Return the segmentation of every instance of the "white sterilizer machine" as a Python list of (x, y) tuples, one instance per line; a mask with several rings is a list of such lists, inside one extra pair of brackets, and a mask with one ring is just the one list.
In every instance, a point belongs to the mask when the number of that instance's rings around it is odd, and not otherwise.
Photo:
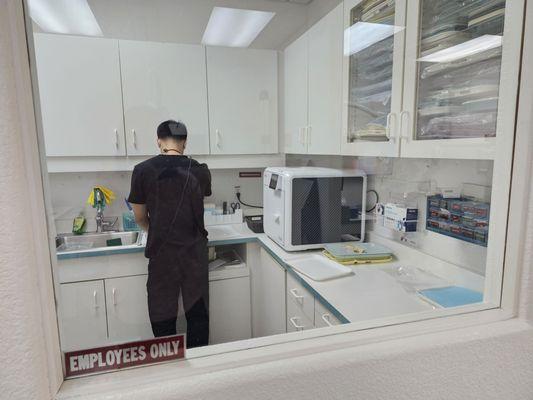
[(346, 241), (363, 241), (365, 229), (366, 186), (366, 174), (359, 170), (345, 170), (311, 167), (270, 167), (265, 170), (263, 183), (264, 211), (264, 232), (287, 251), (303, 250), (323, 247), (326, 243), (336, 243)]

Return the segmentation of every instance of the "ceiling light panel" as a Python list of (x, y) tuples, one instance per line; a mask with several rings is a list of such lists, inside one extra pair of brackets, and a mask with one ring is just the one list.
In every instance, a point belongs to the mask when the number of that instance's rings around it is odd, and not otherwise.
[(102, 31), (89, 5), (86, 0), (28, 0), (29, 9), (31, 18), (43, 31), (51, 33), (71, 34), (75, 34), (91, 36), (103, 36)]
[(252, 43), (274, 17), (275, 13), (271, 12), (220, 7), (214, 7), (212, 12), (206, 29), (203, 36), (202, 43), (206, 45), (216, 46), (239, 47), (249, 47)]

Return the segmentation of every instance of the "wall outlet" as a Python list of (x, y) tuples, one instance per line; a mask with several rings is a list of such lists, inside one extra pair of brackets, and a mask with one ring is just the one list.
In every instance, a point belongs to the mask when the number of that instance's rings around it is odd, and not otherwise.
[(240, 191), (241, 187), (239, 186), (234, 186), (236, 196), (238, 194), (240, 194)]

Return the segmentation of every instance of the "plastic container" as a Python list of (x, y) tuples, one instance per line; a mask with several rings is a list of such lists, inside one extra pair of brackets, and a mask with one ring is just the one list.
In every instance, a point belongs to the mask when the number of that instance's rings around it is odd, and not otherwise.
[(122, 214), (123, 230), (126, 231), (138, 231), (142, 230), (140, 228), (135, 221), (135, 218), (133, 212), (127, 211)]

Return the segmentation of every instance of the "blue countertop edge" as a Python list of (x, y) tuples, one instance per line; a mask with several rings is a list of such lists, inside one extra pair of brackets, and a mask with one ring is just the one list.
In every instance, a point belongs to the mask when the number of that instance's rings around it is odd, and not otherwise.
[[(325, 299), (310, 285), (289, 265), (267, 246), (263, 241), (256, 237), (250, 237), (246, 238), (242, 238), (222, 240), (209, 241), (207, 246), (217, 246), (238, 244), (257, 243), (275, 259), (278, 264), (279, 264), (310, 292), (311, 292), (316, 299), (343, 324), (350, 323), (350, 321), (346, 318)], [(63, 260), (102, 256), (107, 256), (140, 253), (144, 252), (144, 247), (139, 246), (139, 247), (120, 249), (110, 249), (88, 252), (61, 254), (57, 254), (57, 260)]]

